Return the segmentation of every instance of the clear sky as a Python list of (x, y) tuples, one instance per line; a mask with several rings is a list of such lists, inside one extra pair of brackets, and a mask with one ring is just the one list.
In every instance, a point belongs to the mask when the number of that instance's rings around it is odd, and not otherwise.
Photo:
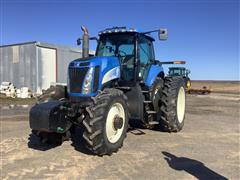
[[(41, 41), (72, 46), (76, 46), (76, 39), (81, 36), (80, 26), (85, 24), (92, 36), (97, 35), (98, 31), (108, 27), (117, 26), (124, 26), (137, 28), (143, 30), (150, 30), (162, 27), (168, 28), (169, 38), (167, 41), (160, 41), (156, 40), (155, 47), (156, 59), (168, 61), (171, 60), (187, 60), (186, 67), (191, 70), (191, 78), (201, 80), (239, 80), (239, 60), (239, 0), (139, 0), (106, 0), (102, 1), (92, 0), (79, 1), (73, 0), (48, 0), (37, 1), (23, 0), (1, 0), (0, 14), (1, 34), (1, 45), (30, 41)], [(93, 43), (90, 48), (95, 50), (95, 44)]]

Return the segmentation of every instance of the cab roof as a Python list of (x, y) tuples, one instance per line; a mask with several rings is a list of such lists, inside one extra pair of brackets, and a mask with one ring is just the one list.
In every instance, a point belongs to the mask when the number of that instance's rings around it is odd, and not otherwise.
[(98, 33), (99, 36), (111, 34), (124, 33), (136, 33), (141, 34), (145, 36), (152, 41), (154, 41), (156, 40), (152, 37), (148, 35), (146, 35), (144, 31), (138, 30), (134, 28), (119, 27), (115, 26), (117, 27), (107, 28), (103, 30)]

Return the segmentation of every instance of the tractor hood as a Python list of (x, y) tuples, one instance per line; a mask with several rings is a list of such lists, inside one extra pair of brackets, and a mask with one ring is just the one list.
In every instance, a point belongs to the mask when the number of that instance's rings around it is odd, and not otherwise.
[(83, 67), (93, 67), (100, 66), (102, 71), (107, 71), (112, 68), (118, 66), (120, 66), (119, 60), (118, 58), (113, 56), (109, 57), (103, 57), (99, 56), (101, 57), (93, 57), (78, 59), (75, 60), (70, 63), (69, 67), (74, 67), (78, 68)]
[[(92, 96), (96, 95), (98, 90), (101, 90), (104, 84), (114, 79), (116, 79), (120, 77), (120, 64), (119, 59), (118, 57), (114, 57), (110, 56), (112, 57), (91, 57), (87, 58), (77, 59), (73, 61), (69, 64), (68, 73), (68, 92), (70, 96)], [(86, 93), (85, 88), (84, 90), (87, 80), (87, 83), (91, 84), (90, 90), (91, 88), (91, 90)]]

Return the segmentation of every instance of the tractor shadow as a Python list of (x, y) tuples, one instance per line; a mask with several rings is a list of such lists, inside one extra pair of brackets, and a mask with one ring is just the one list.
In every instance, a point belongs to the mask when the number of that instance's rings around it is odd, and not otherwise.
[(166, 131), (162, 130), (162, 128), (157, 126), (156, 125), (148, 128), (149, 127), (144, 127), (143, 123), (141, 121), (132, 119), (129, 119), (129, 127), (127, 132), (132, 134), (135, 135), (143, 135), (147, 134), (142, 130), (148, 130), (161, 132), (165, 132)]
[(130, 133), (134, 135), (145, 135), (146, 133), (141, 130), (146, 129), (139, 120), (129, 119), (129, 127), (127, 131), (127, 133)]
[(28, 148), (30, 148), (36, 150), (42, 151), (46, 151), (50, 149), (54, 148), (61, 145), (62, 144), (49, 144), (41, 143), (38, 137), (32, 133), (30, 135), (29, 133), (28, 144)]
[[(86, 148), (86, 144), (85, 141), (82, 136), (84, 131), (83, 127), (75, 127), (70, 130), (71, 132), (71, 136), (65, 141), (69, 141), (71, 142), (71, 146), (73, 146), (75, 150), (85, 154), (92, 155), (94, 154)], [(28, 147), (35, 150), (44, 151), (51, 150), (49, 149), (55, 148), (62, 145), (63, 141), (61, 144), (50, 144), (42, 143), (39, 139), (35, 134), (31, 133), (30, 135), (29, 133), (28, 143)]]
[(167, 162), (169, 166), (170, 167), (175, 170), (180, 171), (185, 171), (190, 174), (196, 178), (201, 180), (202, 179), (222, 180), (227, 180), (227, 178), (217, 173), (210, 169), (203, 163), (199, 161), (192, 159), (184, 157), (178, 157), (170, 153), (164, 151), (161, 153), (165, 156), (164, 158)]
[[(74, 127), (70, 129), (71, 135), (72, 136), (68, 139), (71, 141), (71, 146), (73, 146), (75, 150), (85, 154), (92, 155), (94, 155), (91, 151), (86, 148), (86, 145), (85, 140), (83, 137), (84, 128), (81, 126), (72, 126)], [(28, 147), (35, 150), (44, 151), (51, 150), (49, 149), (55, 148), (61, 145), (62, 144), (49, 144), (41, 143), (39, 139), (35, 134), (31, 133), (29, 134), (28, 143)], [(128, 127), (127, 133), (130, 133), (134, 135), (144, 135), (146, 134), (143, 130), (148, 128), (145, 128), (140, 121), (132, 120), (130, 120), (129, 125), (129, 129)]]

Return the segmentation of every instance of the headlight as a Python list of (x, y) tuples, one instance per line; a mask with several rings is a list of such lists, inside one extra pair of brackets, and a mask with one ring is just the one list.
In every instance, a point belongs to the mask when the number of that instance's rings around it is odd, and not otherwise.
[(82, 92), (83, 94), (87, 94), (91, 93), (92, 86), (93, 80), (93, 75), (94, 69), (92, 66), (88, 71), (85, 77), (83, 84)]

